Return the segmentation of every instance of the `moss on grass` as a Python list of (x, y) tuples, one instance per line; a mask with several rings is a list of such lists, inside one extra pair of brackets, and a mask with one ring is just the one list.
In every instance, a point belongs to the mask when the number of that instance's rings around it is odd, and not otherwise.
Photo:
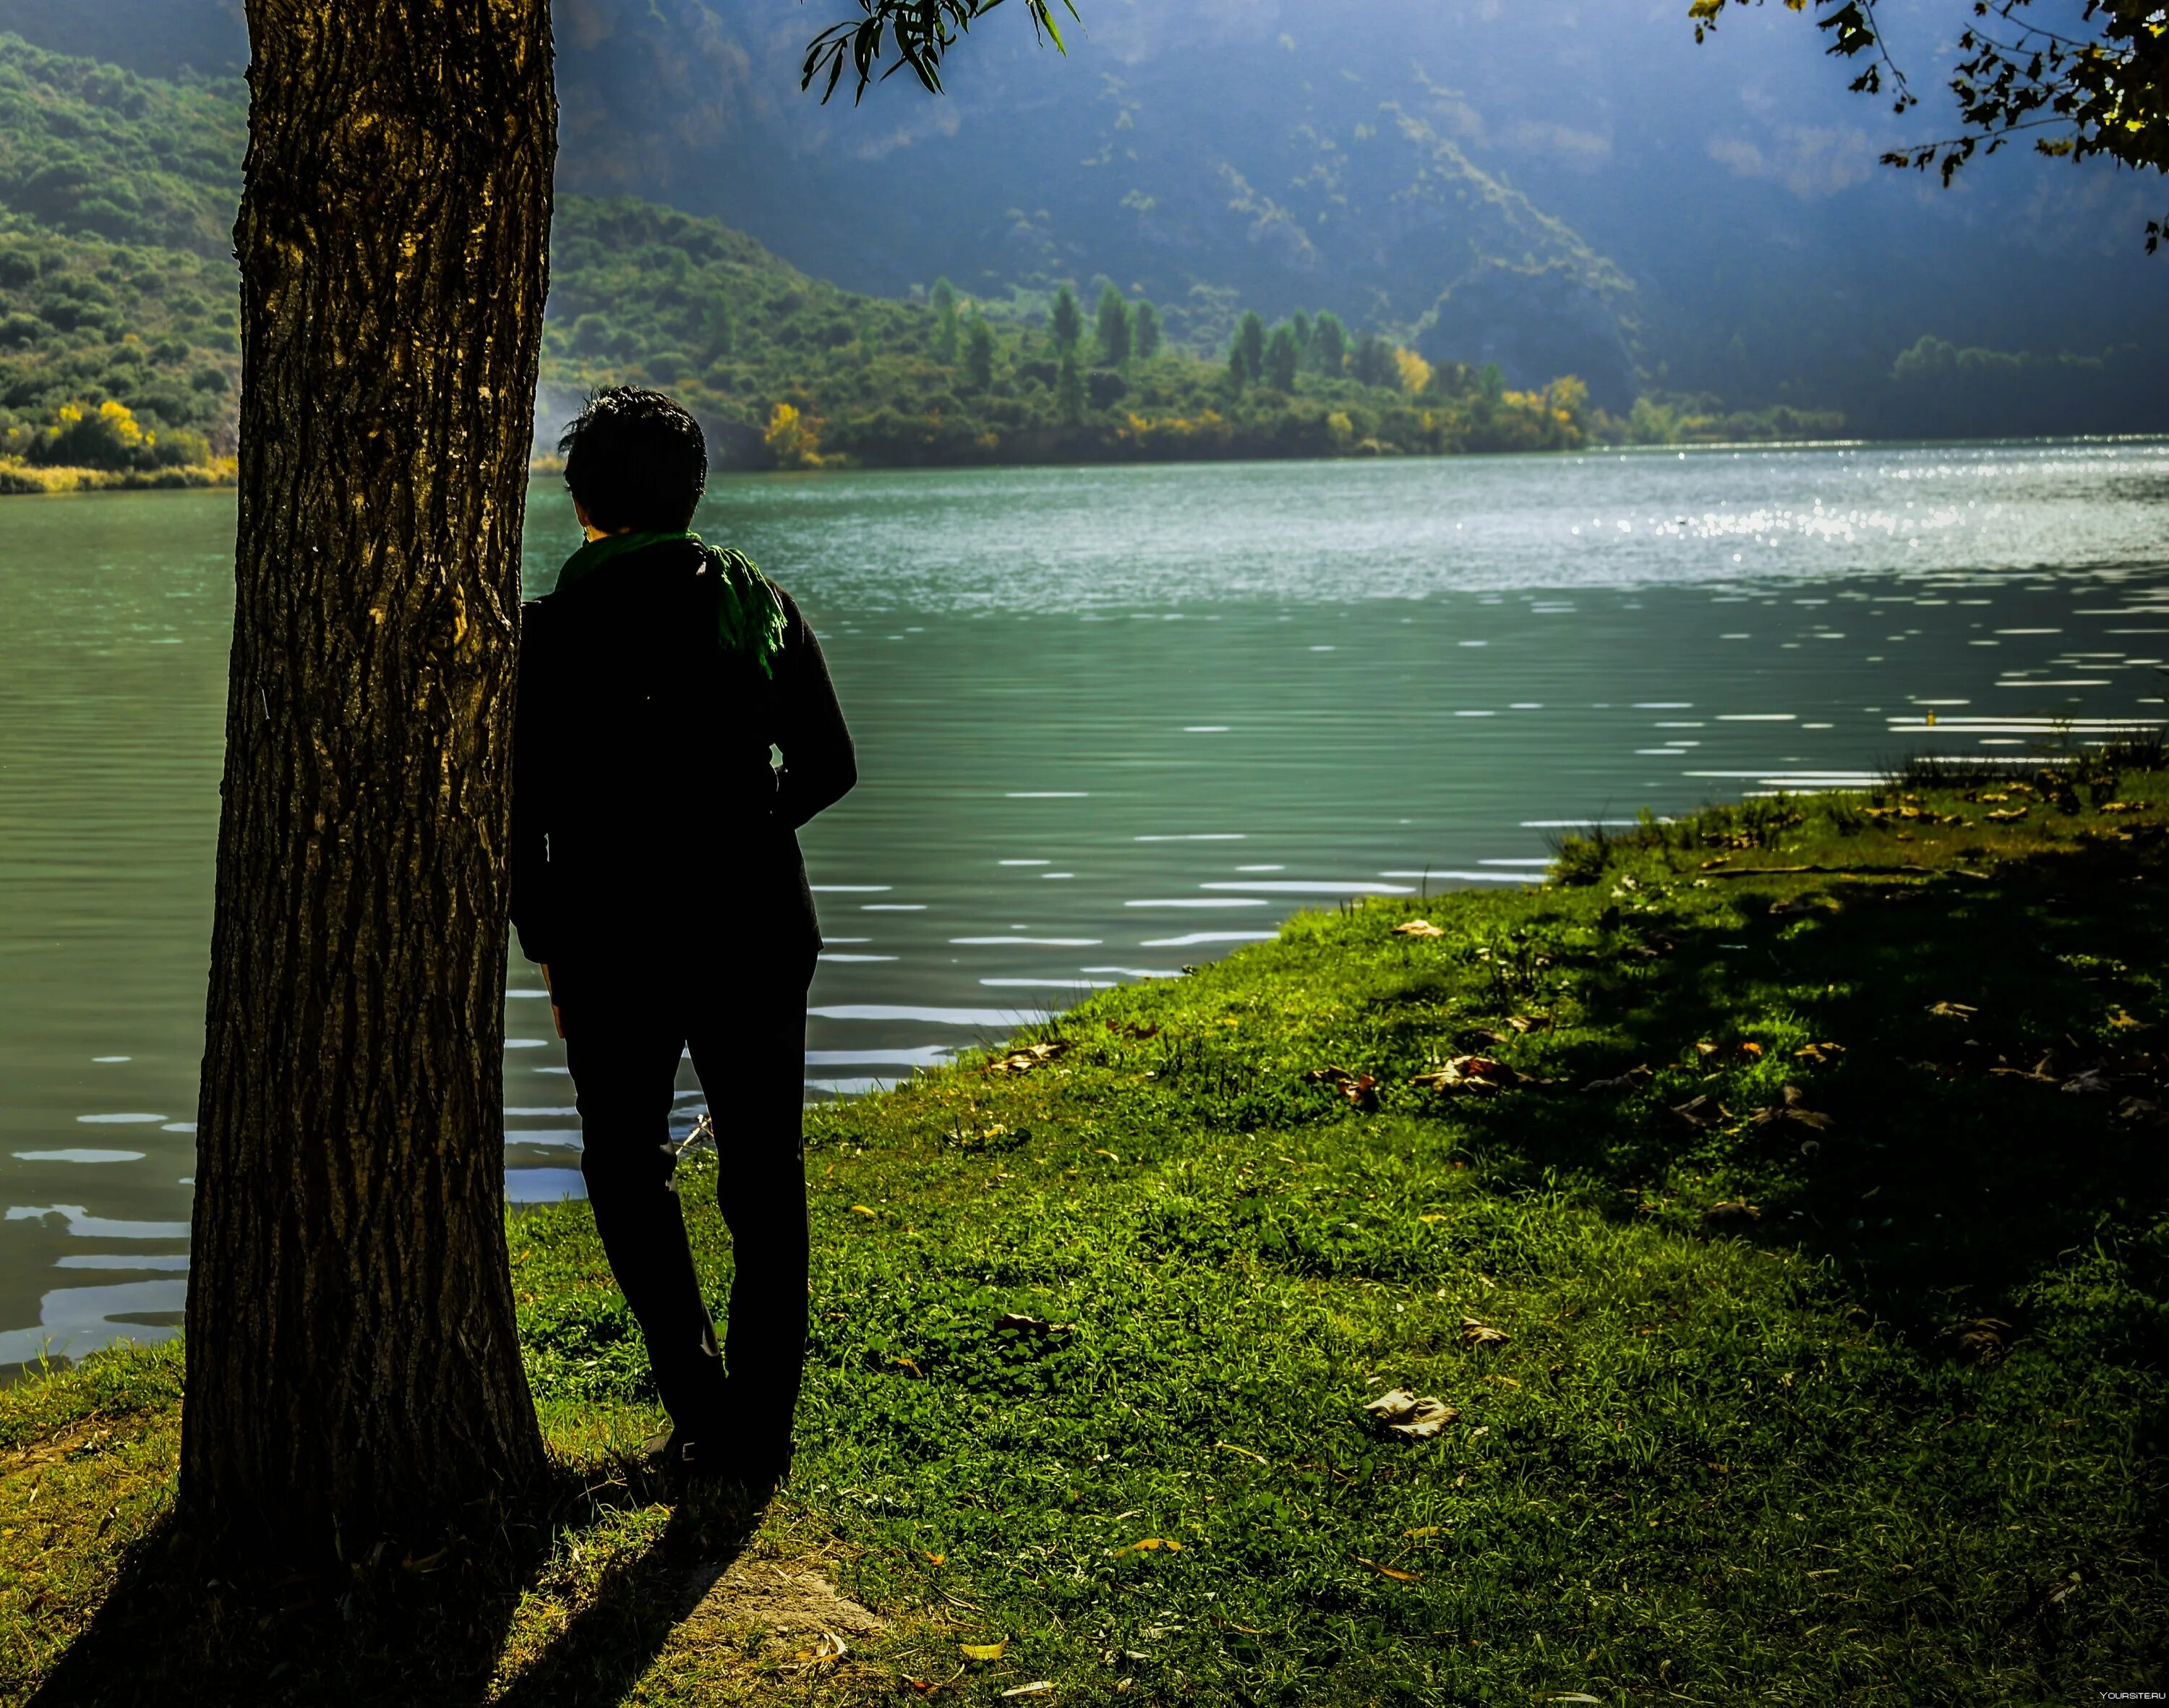
[[(513, 1258), (534, 1383), (568, 1483), (522, 1550), (456, 1541), (446, 1574), (360, 1573), (337, 1619), (321, 1608), (244, 1620), (240, 1592), (193, 1591), (183, 1615), (248, 1634), (213, 1662), (188, 1642), (126, 1673), (104, 1589), (143, 1557), (171, 1479), (172, 1354), (120, 1354), (0, 1397), (8, 1510), (43, 1481), (55, 1516), (0, 1539), (0, 1632), (18, 1700), (87, 1624), (52, 1701), (125, 1675), (303, 1700), (674, 1701), (993, 1700), (1043, 1679), (1058, 1700), (1367, 1704), (1596, 1700), (1879, 1704), (2064, 1701), (2162, 1685), (2169, 1609), (2161, 1549), (2169, 1182), (2161, 1123), (2169, 790), (2161, 775), (2059, 781), (1755, 803), (1563, 851), (1559, 883), (1319, 914), (1189, 979), (1105, 993), (1035, 1035), (1048, 1059), (999, 1074), (982, 1057), (808, 1118), (817, 1252), (812, 1362), (793, 1480), (749, 1537), (714, 1511), (659, 1506), (621, 1467), (656, 1417), (643, 1358), (580, 1205), (516, 1219)], [(822, 1567), (888, 1623), (838, 1658), (689, 1615), (718, 1560), (738, 1551)], [(1459, 1414), (1438, 1439), (1411, 1444), (1372, 1428), (1359, 1408), (1389, 1387), (1439, 1396)], [(729, 1267), (708, 1161), (692, 1160), (685, 1187), (704, 1273), (720, 1302)], [(125, 1453), (94, 1500), (46, 1452), (105, 1417)], [(426, 1664), (389, 1634), (395, 1609), (432, 1634)], [(1500, 1091), (1416, 1084), (1448, 1065)]]

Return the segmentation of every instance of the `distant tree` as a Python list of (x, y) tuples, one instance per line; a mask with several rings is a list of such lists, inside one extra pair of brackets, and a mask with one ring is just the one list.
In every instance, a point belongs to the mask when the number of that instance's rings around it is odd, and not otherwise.
[(1104, 286), (1096, 309), (1096, 331), (1103, 360), (1107, 366), (1119, 367), (1129, 360), (1132, 345), (1132, 328), (1130, 310), (1115, 286), (1111, 281)]
[(1275, 328), (1262, 354), (1263, 378), (1274, 388), (1283, 392), (1292, 391), (1300, 360), (1300, 346), (1291, 325), (1284, 323)]
[(936, 312), (936, 327), (934, 353), (936, 360), (943, 364), (954, 364), (958, 356), (959, 324), (956, 291), (946, 277), (938, 278), (932, 291), (932, 302)]
[(994, 379), (995, 343), (993, 333), (984, 319), (974, 315), (964, 334), (964, 367), (966, 385), (973, 391), (983, 392), (991, 389)]
[(1352, 366), (1354, 377), (1363, 385), (1386, 387), (1398, 387), (1401, 379), (1392, 343), (1373, 334), (1364, 337), (1357, 345)]
[(1345, 327), (1337, 316), (1330, 312), (1320, 312), (1314, 323), (1311, 342), (1312, 360), (1319, 371), (1330, 376), (1340, 376), (1346, 365), (1348, 350), (1348, 339)]
[(1415, 352), (1397, 347), (1394, 352), (1397, 382), (1403, 390), (1411, 395), (1420, 394), (1431, 386), (1434, 377), (1434, 371), (1431, 364)]
[(1298, 308), (1292, 317), (1289, 324), (1298, 347), (1299, 357), (1308, 358), (1314, 332), (1313, 322), (1307, 311)]
[(1074, 350), (1082, 335), (1083, 318), (1075, 296), (1070, 287), (1065, 284), (1059, 291), (1049, 315), (1049, 327), (1058, 350), (1070, 351)]
[(733, 354), (735, 339), (735, 328), (727, 298), (719, 291), (708, 296), (701, 308), (701, 329), (705, 361), (711, 361)]
[[(1976, 153), (1992, 154), (2028, 133), (2040, 154), (2076, 161), (2102, 155), (2128, 167), (2169, 173), (2169, 21), (2159, 0), (2070, 0), (2054, 8), (2051, 23), (2037, 22), (2032, 0), (1974, 0), (1969, 8), (1974, 22), (1959, 29), (1948, 87), (1959, 112), (1957, 134), (1886, 152), (1884, 163), (1922, 170), (1935, 164), (1946, 184)], [(1890, 96), (1899, 114), (1918, 104), (1905, 73), (1890, 54), (1873, 0), (1814, 0), (1819, 28), (1829, 33), (1828, 53), (1861, 65), (1850, 86), (1857, 92)], [(1692, 0), (1689, 8), (1697, 41), (1704, 40), (1730, 3), (1745, 5), (1751, 0)], [(2169, 216), (2148, 222), (2145, 240), (2150, 253), (2169, 239)], [(1808, 0), (1784, 0), (1790, 10), (1804, 10)]]
[(1234, 336), (1233, 354), (1242, 379), (1247, 382), (1255, 382), (1261, 377), (1266, 338), (1266, 328), (1261, 318), (1254, 311), (1248, 311), (1242, 317)]
[(1064, 424), (1074, 425), (1081, 422), (1084, 412), (1085, 392), (1075, 355), (1073, 350), (1065, 352), (1061, 360), (1057, 384), (1057, 408)]
[(1234, 391), (1239, 392), (1249, 382), (1250, 376), (1240, 342), (1237, 341), (1230, 344), (1227, 371), (1229, 384)]
[(1159, 312), (1151, 301), (1140, 299), (1135, 308), (1133, 339), (1135, 353), (1140, 360), (1150, 360), (1158, 354), (1162, 342), (1162, 327)]

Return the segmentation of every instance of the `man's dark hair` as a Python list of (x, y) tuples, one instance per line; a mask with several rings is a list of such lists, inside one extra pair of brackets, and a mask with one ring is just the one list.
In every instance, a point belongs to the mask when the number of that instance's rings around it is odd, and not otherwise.
[(567, 484), (594, 526), (611, 533), (628, 527), (637, 531), (669, 531), (687, 527), (705, 491), (708, 460), (704, 435), (698, 423), (684, 408), (663, 392), (632, 387), (615, 387), (594, 392), (558, 441)]

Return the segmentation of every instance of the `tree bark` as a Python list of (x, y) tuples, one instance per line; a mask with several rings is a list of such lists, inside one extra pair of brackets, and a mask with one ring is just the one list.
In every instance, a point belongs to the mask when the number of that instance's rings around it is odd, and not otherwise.
[(525, 483), (544, 304), (555, 118), (547, 0), (249, 0), (251, 132), (239, 225), (244, 373), (237, 588), (187, 1324), (182, 1502), (188, 1523), (290, 1560), (360, 1556), (377, 1540), (436, 1535), (541, 1475), (544, 1458), (518, 1348), (504, 1241), (501, 1069), (510, 747)]

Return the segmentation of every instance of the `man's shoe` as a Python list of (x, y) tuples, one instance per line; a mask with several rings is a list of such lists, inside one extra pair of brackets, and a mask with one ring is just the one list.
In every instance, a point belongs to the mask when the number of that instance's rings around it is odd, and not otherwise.
[(723, 1456), (711, 1444), (721, 1438), (713, 1433), (695, 1433), (679, 1425), (648, 1438), (643, 1444), (640, 1456), (642, 1467), (653, 1475), (684, 1477), (711, 1476), (726, 1468), (722, 1463)]

